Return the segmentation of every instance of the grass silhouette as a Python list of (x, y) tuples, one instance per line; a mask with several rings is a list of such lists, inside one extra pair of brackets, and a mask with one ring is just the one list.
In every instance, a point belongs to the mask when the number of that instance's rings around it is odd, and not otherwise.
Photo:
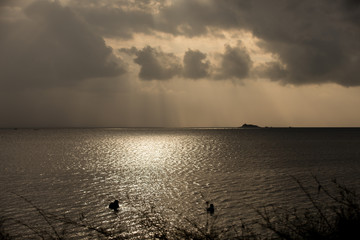
[(110, 230), (103, 226), (96, 226), (83, 215), (74, 220), (65, 216), (59, 216), (43, 210), (21, 195), (17, 195), (33, 208), (44, 221), (44, 228), (34, 227), (16, 219), (0, 218), (0, 240), (14, 238), (6, 232), (5, 223), (20, 224), (29, 229), (38, 239), (69, 239), (65, 232), (66, 227), (77, 227), (92, 233), (95, 239), (162, 239), (166, 240), (179, 239), (205, 240), (228, 239), (240, 239), (245, 240), (268, 239), (300, 240), (325, 239), (333, 240), (338, 239), (360, 239), (360, 208), (358, 195), (352, 190), (332, 179), (332, 187), (326, 187), (314, 176), (315, 191), (310, 191), (298, 179), (293, 178), (308, 200), (311, 207), (302, 210), (295, 207), (287, 208), (276, 206), (255, 210), (261, 218), (256, 224), (265, 231), (256, 232), (254, 228), (244, 223), (239, 226), (232, 226), (228, 228), (222, 228), (217, 225), (217, 215), (211, 216), (207, 214), (205, 219), (193, 219), (178, 213), (174, 210), (170, 210), (175, 218), (171, 219), (153, 204), (141, 205), (143, 207), (133, 207), (133, 212), (139, 220), (138, 227), (138, 236), (129, 235), (126, 224), (119, 217), (117, 226)]
[(296, 208), (286, 209), (278, 207), (268, 210), (257, 211), (263, 220), (260, 224), (274, 234), (273, 239), (299, 240), (312, 239), (360, 239), (360, 214), (359, 199), (356, 192), (337, 182), (336, 179), (332, 180), (333, 188), (329, 189), (322, 184), (315, 176), (314, 178), (317, 188), (316, 193), (311, 193), (298, 179), (294, 179), (305, 195), (311, 204), (311, 208), (301, 211)]

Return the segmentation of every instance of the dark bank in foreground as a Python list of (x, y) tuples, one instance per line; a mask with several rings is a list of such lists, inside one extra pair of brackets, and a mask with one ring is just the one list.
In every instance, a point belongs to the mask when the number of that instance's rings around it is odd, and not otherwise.
[(198, 219), (191, 219), (173, 210), (173, 214), (177, 218), (171, 218), (155, 205), (149, 205), (145, 208), (133, 207), (134, 214), (138, 216), (139, 222), (137, 226), (137, 233), (134, 235), (127, 232), (126, 222), (119, 218), (115, 226), (107, 226), (97, 225), (87, 220), (85, 214), (74, 220), (63, 216), (59, 216), (34, 205), (30, 200), (18, 195), (27, 204), (34, 208), (43, 219), (44, 226), (30, 226), (18, 219), (1, 218), (0, 225), (0, 239), (16, 239), (6, 232), (7, 224), (21, 224), (33, 231), (35, 238), (46, 239), (68, 239), (66, 228), (70, 226), (86, 229), (92, 239), (209, 239), (242, 239), (246, 240), (269, 239), (287, 239), (291, 240), (320, 239), (360, 239), (360, 214), (359, 197), (355, 192), (333, 179), (331, 187), (324, 186), (315, 176), (313, 188), (307, 188), (297, 179), (293, 178), (294, 182), (305, 194), (311, 207), (305, 210), (299, 211), (296, 207), (288, 208), (276, 206), (259, 209), (254, 209), (261, 217), (259, 221), (255, 223), (244, 222), (239, 226), (234, 225), (228, 228), (220, 228), (216, 226), (217, 215), (211, 210), (215, 207), (212, 203), (209, 208), (204, 208), (206, 214)]

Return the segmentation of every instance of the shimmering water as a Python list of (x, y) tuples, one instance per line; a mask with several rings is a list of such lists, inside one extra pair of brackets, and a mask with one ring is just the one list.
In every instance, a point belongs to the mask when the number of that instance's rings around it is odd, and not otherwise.
[[(215, 203), (218, 225), (229, 226), (242, 220), (253, 220), (258, 218), (253, 208), (277, 204), (302, 206), (305, 197), (290, 176), (294, 176), (309, 185), (313, 184), (311, 175), (315, 175), (325, 181), (335, 178), (354, 188), (358, 188), (360, 181), (360, 129), (270, 129), (80, 129), (0, 130), (0, 165), (1, 201), (0, 212), (1, 216), (18, 220), (23, 223), (40, 228), (47, 225), (33, 205), (59, 216), (64, 216), (74, 219), (84, 215), (89, 223), (106, 228), (111, 228), (120, 221), (126, 225), (125, 231), (138, 236), (138, 216), (134, 213), (134, 209), (153, 206), (162, 211), (178, 213), (191, 219), (196, 219), (205, 214), (205, 200)], [(33, 233), (29, 228), (13, 223), (7, 227), (12, 234), (21, 237), (28, 236)], [(65, 226), (66, 234), (75, 239), (93, 237), (72, 226)], [(115, 199), (120, 200), (120, 211), (116, 215), (108, 209), (108, 204)], [(31, 201), (32, 204), (16, 195), (20, 195)]]

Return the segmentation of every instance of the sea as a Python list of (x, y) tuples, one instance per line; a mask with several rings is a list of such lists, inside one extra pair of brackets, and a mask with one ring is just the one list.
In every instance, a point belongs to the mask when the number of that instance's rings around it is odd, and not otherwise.
[[(325, 189), (334, 187), (334, 182), (340, 183), (355, 191), (360, 191), (360, 128), (168, 128), (97, 128), (85, 129), (76, 128), (72, 129), (0, 129), (0, 228), (16, 239), (46, 239), (60, 235), (70, 239), (98, 239), (104, 232), (130, 239), (150, 239), (149, 231), (143, 229), (151, 223), (174, 224), (184, 221), (200, 227), (215, 221), (219, 228), (228, 229), (245, 224), (256, 224), (261, 218), (258, 211), (275, 207), (304, 209), (309, 206), (307, 191), (315, 194), (319, 181)], [(119, 209), (116, 213), (108, 207), (116, 198), (119, 202)], [(210, 203), (215, 205), (215, 213), (211, 217), (206, 210)]]

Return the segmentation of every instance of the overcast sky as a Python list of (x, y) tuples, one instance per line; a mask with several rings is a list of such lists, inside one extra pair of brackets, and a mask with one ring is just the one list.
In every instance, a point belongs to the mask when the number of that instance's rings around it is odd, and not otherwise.
[(360, 126), (360, 1), (356, 0), (272, 0), (57, 0), (0, 0), (0, 127), (234, 127), (249, 123), (265, 126), (320, 126), (325, 127)]

